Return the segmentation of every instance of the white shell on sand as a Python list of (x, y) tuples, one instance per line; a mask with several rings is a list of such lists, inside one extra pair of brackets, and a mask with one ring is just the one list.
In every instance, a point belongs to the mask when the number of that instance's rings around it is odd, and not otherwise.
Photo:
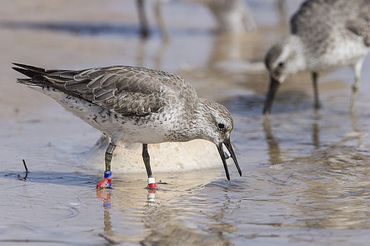
[[(156, 144), (152, 144), (148, 145), (149, 152), (151, 159), (151, 165), (153, 173), (164, 172), (183, 171), (219, 167), (223, 166), (215, 145), (209, 141), (203, 140), (194, 140), (187, 142), (176, 142)], [(126, 144), (122, 143), (117, 146), (114, 152), (112, 163), (112, 172), (129, 173), (145, 173), (145, 168), (142, 157), (142, 144)], [(104, 154), (108, 144), (107, 138), (102, 136), (91, 150), (87, 154), (87, 159), (90, 163), (94, 163), (97, 169), (104, 170)]]

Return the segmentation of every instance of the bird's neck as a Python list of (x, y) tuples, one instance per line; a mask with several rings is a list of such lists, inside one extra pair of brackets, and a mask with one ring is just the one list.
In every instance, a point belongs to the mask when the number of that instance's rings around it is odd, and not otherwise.
[(189, 122), (189, 129), (192, 129), (192, 135), (194, 138), (201, 139), (209, 140), (209, 138), (207, 134), (206, 134), (211, 117), (210, 107), (207, 99), (200, 98), (197, 105), (196, 109), (195, 109), (190, 121)]
[(291, 73), (295, 73), (303, 71), (307, 69), (306, 50), (301, 38), (296, 35), (292, 35), (287, 38), (286, 42), (288, 43), (289, 51), (288, 51), (290, 55), (294, 61), (292, 64), (291, 69), (293, 71), (288, 71)]
[(168, 141), (176, 141), (183, 142), (192, 140), (197, 139), (205, 139), (209, 140), (205, 137), (205, 133), (207, 126), (204, 124), (207, 124), (205, 118), (207, 114), (206, 107), (203, 100), (198, 100), (194, 105), (194, 107), (190, 107), (186, 108), (182, 116), (183, 120), (178, 124), (173, 125), (173, 129), (169, 135)]
[(177, 136), (181, 135), (180, 139), (176, 139), (179, 141), (188, 141), (196, 139), (207, 139), (203, 136), (205, 136), (205, 130), (207, 126), (206, 125), (207, 123), (205, 119), (207, 112), (206, 113), (206, 108), (202, 100), (199, 100), (194, 108), (190, 110), (191, 109), (187, 110), (186, 111), (182, 117), (185, 119), (182, 121), (181, 125), (177, 125), (174, 130), (175, 131)]

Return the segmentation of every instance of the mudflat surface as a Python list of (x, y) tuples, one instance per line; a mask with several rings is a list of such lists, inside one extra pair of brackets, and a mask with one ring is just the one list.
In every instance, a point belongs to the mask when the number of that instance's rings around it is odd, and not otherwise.
[[(262, 64), (264, 53), (271, 44), (282, 37), (287, 30), (286, 21), (281, 21), (272, 1), (250, 1), (259, 28), (258, 32), (231, 37), (215, 35), (212, 31), (214, 24), (206, 9), (199, 5), (177, 2), (166, 3), (163, 11), (169, 29), (170, 39), (167, 43), (161, 41), (149, 6), (153, 35), (146, 42), (139, 39), (134, 1), (90, 1), (42, 0), (27, 1), (17, 0), (2, 0), (0, 12), (0, 146), (0, 185), (2, 189), (0, 200), (0, 244), (55, 245), (98, 245), (114, 243), (125, 245), (172, 245), (176, 244), (225, 245), (368, 245), (370, 226), (370, 139), (370, 113), (369, 100), (370, 82), (369, 57), (365, 62), (362, 74), (362, 82), (354, 110), (349, 110), (353, 75), (350, 69), (341, 69), (323, 75), (320, 79), (320, 90), (323, 109), (318, 112), (312, 110), (312, 89), (308, 74), (295, 75), (285, 82), (278, 94), (270, 121), (264, 121), (261, 112), (267, 85), (267, 76)], [(101, 175), (96, 163), (86, 163), (84, 158), (101, 134), (60, 107), (51, 98), (15, 84), (17, 74), (10, 69), (12, 62), (22, 62), (50, 68), (74, 69), (115, 64), (146, 66), (178, 73), (195, 86), (201, 96), (212, 98), (225, 104), (235, 117), (235, 128), (232, 137), (244, 176), (239, 178), (234, 167), (230, 165), (232, 181), (226, 181), (220, 161), (219, 168), (184, 172), (158, 173), (156, 178), (166, 182), (154, 195), (145, 190), (145, 173), (133, 174), (115, 174), (114, 189), (110, 191), (96, 192), (95, 185)], [(18, 180), (17, 175), (24, 172), (21, 159), (26, 159), (30, 171), (27, 182)], [(299, 1), (288, 1), (288, 13), (296, 10)]]

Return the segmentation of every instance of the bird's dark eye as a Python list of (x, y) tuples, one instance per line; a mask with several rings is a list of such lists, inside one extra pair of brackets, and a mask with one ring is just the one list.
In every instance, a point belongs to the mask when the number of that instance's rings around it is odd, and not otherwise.
[(278, 65), (279, 68), (281, 68), (285, 65), (284, 64), (283, 62), (279, 62)]
[(218, 128), (220, 129), (224, 129), (225, 127), (226, 126), (222, 123), (218, 123)]

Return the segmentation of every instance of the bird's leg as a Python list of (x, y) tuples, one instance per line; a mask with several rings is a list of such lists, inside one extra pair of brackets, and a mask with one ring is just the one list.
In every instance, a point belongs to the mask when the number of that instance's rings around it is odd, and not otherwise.
[(140, 34), (141, 38), (145, 39), (149, 37), (149, 32), (148, 23), (145, 11), (145, 7), (144, 2), (146, 0), (137, 0), (137, 5), (139, 18), (140, 26)]
[(148, 178), (148, 184), (147, 188), (151, 189), (155, 189), (157, 186), (157, 185), (154, 178), (152, 174), (152, 172), (150, 164), (150, 156), (148, 152), (148, 148), (147, 144), (143, 144), (142, 155), (142, 156), (145, 166)]
[(278, 12), (279, 16), (279, 19), (280, 23), (285, 24), (285, 21), (288, 19), (287, 6), (286, 0), (277, 0), (276, 3), (276, 8)]
[(316, 122), (312, 124), (312, 141), (315, 148), (318, 149), (320, 148), (320, 130), (319, 126), (317, 122)]
[(252, 13), (248, 6), (241, 6), (239, 7), (241, 12), (242, 17), (242, 24), (246, 32), (255, 31), (257, 28), (257, 26)]
[(312, 72), (312, 78), (314, 93), (314, 107), (316, 110), (321, 108), (321, 104), (319, 99), (318, 84), (318, 73), (316, 72)]
[(113, 153), (116, 147), (117, 146), (109, 142), (109, 145), (106, 150), (105, 155), (105, 166), (104, 179), (98, 183), (96, 187), (97, 189), (101, 189), (108, 188), (108, 189), (112, 188), (112, 179), (111, 162), (113, 155)]

